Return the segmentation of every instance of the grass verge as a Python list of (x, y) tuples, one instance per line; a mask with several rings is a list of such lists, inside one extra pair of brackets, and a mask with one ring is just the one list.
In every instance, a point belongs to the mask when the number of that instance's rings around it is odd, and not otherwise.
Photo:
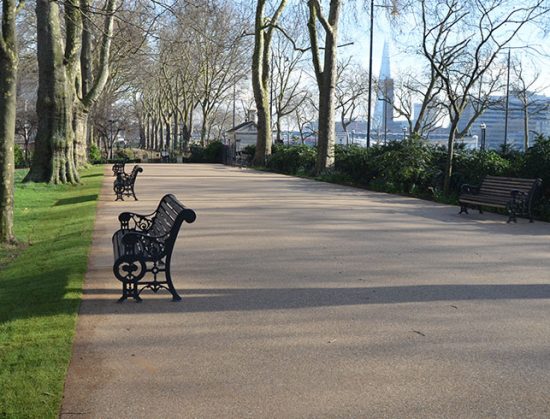
[(81, 172), (82, 183), (76, 186), (70, 185), (21, 184), (25, 171), (18, 171), (16, 175), (15, 206), (15, 232), (20, 244), (14, 247), (0, 248), (0, 418), (54, 418), (58, 416), (66, 373), (70, 358), (78, 308), (81, 300), (83, 279), (87, 268), (88, 253), (91, 242), (97, 200), (103, 175), (103, 166), (95, 166)]

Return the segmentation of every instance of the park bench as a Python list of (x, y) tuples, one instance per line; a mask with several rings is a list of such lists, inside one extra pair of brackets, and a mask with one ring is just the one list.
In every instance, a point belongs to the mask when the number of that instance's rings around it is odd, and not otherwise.
[(125, 161), (117, 161), (112, 165), (113, 176), (117, 176), (120, 173), (124, 173), (125, 167)]
[(143, 170), (139, 165), (135, 165), (132, 170), (130, 174), (124, 172), (118, 173), (113, 185), (113, 189), (116, 195), (115, 201), (120, 200), (124, 200), (122, 196), (133, 196), (136, 201), (137, 199), (135, 194), (134, 187), (135, 181), (138, 173), (143, 172)]
[[(162, 289), (168, 290), (172, 295), (174, 301), (182, 300), (173, 286), (170, 270), (172, 253), (177, 236), (183, 221), (190, 223), (195, 222), (196, 216), (194, 211), (186, 207), (171, 194), (167, 194), (161, 200), (155, 212), (148, 215), (141, 215), (129, 212), (124, 212), (119, 215), (120, 229), (114, 233), (112, 239), (114, 254), (114, 260), (113, 271), (117, 279), (122, 282), (122, 297), (118, 300), (121, 302), (132, 296), (137, 302), (141, 301), (140, 294), (144, 289), (149, 288), (155, 293)], [(141, 281), (147, 273), (152, 274), (153, 280)], [(164, 273), (164, 281), (158, 278), (160, 273)]]
[(517, 222), (516, 216), (527, 216), (531, 222), (533, 222), (532, 209), (533, 202), (536, 197), (542, 183), (541, 179), (526, 179), (506, 177), (486, 176), (479, 187), (466, 184), (462, 185), (459, 197), (459, 201), (461, 208), (459, 214), (468, 213), (468, 207), (472, 207), (477, 208), (481, 214), (483, 206), (489, 207), (502, 208), (508, 212), (509, 217), (507, 221), (508, 223), (512, 221)]

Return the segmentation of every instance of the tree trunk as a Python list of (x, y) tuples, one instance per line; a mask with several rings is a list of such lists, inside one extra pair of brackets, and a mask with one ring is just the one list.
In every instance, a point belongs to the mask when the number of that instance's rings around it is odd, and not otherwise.
[(39, 80), (37, 104), (38, 126), (35, 142), (35, 149), (31, 168), (24, 181), (59, 183), (77, 183), (79, 179), (74, 162), (74, 151), (72, 123), (73, 88), (71, 84), (72, 79), (68, 77), (63, 50), (61, 28), (59, 17), (59, 3), (46, 0), (37, 0), (36, 5), (37, 27), (37, 41), (39, 76)]
[(171, 118), (170, 118), (166, 121), (165, 125), (166, 125), (165, 145), (165, 149), (168, 151), (172, 150), (171, 149)]
[(75, 109), (73, 119), (74, 145), (75, 167), (80, 168), (84, 166), (88, 163), (88, 158), (87, 154), (88, 146), (88, 112), (81, 106), (77, 103), (75, 105)]
[(526, 100), (523, 106), (524, 106), (524, 122), (523, 120), (524, 128), (524, 152), (527, 152), (529, 145), (529, 122), (528, 105), (527, 100)]
[(0, 243), (15, 243), (15, 237), (13, 231), (14, 185), (14, 144), (16, 113), (16, 90), (18, 59), (16, 43), (16, 31), (15, 27), (16, 13), (16, 2), (4, 0), (2, 15), (2, 36), (0, 40), (0, 80), (0, 207)]
[(173, 139), (172, 143), (173, 145), (173, 149), (177, 151), (179, 151), (181, 147), (180, 148), (179, 139), (179, 121), (177, 109), (175, 110), (174, 111), (174, 120)]
[[(202, 147), (205, 147), (207, 143), (207, 124), (208, 126), (207, 116), (206, 112), (203, 111), (202, 115), (201, 130), (200, 142)], [(205, 109), (204, 105), (202, 109)]]
[[(271, 71), (269, 63), (272, 32), (281, 14), (286, 6), (287, 0), (280, 0), (279, 4), (273, 16), (269, 19), (264, 16), (264, 11), (266, 0), (258, 0), (257, 3), (255, 19), (255, 42), (252, 60), (252, 86), (257, 110), (257, 139), (255, 156), (252, 163), (259, 166), (265, 166), (267, 157), (271, 154), (272, 142), (271, 113), (269, 99), (269, 84)], [(265, 25), (266, 20), (270, 20), (271, 25)]]
[(448, 141), (447, 154), (447, 158), (445, 172), (443, 190), (445, 195), (448, 195), (450, 191), (450, 185), (453, 167), (454, 149), (455, 140), (458, 120), (454, 121), (451, 121)]
[(325, 170), (330, 169), (334, 166), (335, 140), (334, 103), (334, 85), (330, 87), (330, 80), (325, 80), (325, 85), (320, 88), (319, 97), (319, 113), (318, 136), (318, 143), (316, 169), (316, 174), (319, 175)]
[[(318, 135), (318, 143), (316, 169), (316, 174), (321, 174), (324, 170), (333, 168), (334, 164), (335, 142), (335, 103), (334, 96), (337, 74), (337, 45), (339, 16), (342, 0), (331, 0), (328, 19), (325, 21), (321, 14), (321, 7), (319, 1), (309, 0), (308, 4), (310, 12), (308, 27), (312, 48), (312, 55), (319, 92), (319, 112)], [(323, 26), (325, 30), (325, 42), (323, 66), (321, 69), (319, 54), (318, 37), (316, 28), (317, 20), (324, 22)]]
[(283, 142), (281, 134), (282, 127), (281, 126), (281, 118), (278, 117), (276, 123), (276, 127), (277, 131), (276, 136), (276, 142), (279, 143)]

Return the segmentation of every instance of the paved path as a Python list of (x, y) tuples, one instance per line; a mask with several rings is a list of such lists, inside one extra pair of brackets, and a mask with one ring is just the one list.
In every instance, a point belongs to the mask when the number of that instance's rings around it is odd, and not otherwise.
[[(106, 177), (99, 204), (93, 245), (61, 418), (205, 418), (550, 417), (550, 225), (542, 222), (505, 224), (506, 217), (491, 214), (458, 216), (456, 207), (272, 174), (213, 165), (144, 165), (144, 172), (138, 176), (136, 189), (139, 201), (113, 202), (112, 177)], [(172, 192), (197, 212), (197, 221), (180, 232), (173, 262), (175, 284), (184, 300), (173, 304), (167, 292), (157, 296), (144, 292), (144, 303), (116, 303), (121, 286), (112, 273), (111, 235), (117, 227), (116, 214), (127, 209), (145, 213), (152, 211), (165, 192)]]

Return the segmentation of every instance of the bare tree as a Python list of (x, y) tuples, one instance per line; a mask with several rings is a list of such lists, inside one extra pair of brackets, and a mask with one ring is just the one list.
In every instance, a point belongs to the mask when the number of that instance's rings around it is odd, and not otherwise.
[(255, 154), (253, 161), (254, 164), (264, 166), (267, 156), (271, 155), (272, 138), (271, 125), (270, 102), (270, 49), (273, 33), (287, 3), (287, 0), (279, 0), (271, 16), (266, 16), (266, 10), (267, 0), (257, 0), (254, 29), (254, 49), (252, 59), (252, 85), (255, 99), (257, 114), (257, 123), (258, 135)]
[(448, 193), (452, 172), (455, 140), (459, 121), (471, 98), (472, 91), (492, 66), (501, 50), (513, 40), (527, 23), (547, 13), (548, 9), (544, 5), (544, 0), (539, 0), (520, 7), (511, 7), (506, 0), (494, 0), (489, 3), (479, 0), (463, 3), (458, 0), (435, 1), (431, 0), (420, 0), (421, 16), (423, 33), (422, 52), (429, 62), (431, 71), (441, 81), (448, 105), (450, 126), (447, 148), (447, 158), (444, 182), (444, 191)]
[(308, 91), (308, 96), (301, 106), (296, 108), (294, 114), (295, 122), (299, 132), (300, 138), (301, 143), (304, 144), (306, 140), (313, 137), (317, 134), (314, 126), (316, 119), (318, 116), (318, 108), (313, 102), (312, 98), (312, 94)]
[[(337, 73), (337, 48), (339, 16), (342, 6), (342, 0), (331, 0), (327, 17), (323, 12), (321, 4), (318, 0), (308, 0), (309, 17), (308, 24), (308, 30), (310, 37), (312, 58), (315, 75), (319, 91), (319, 110), (318, 143), (316, 169), (317, 175), (327, 169), (332, 168), (334, 164), (335, 130), (334, 118), (335, 114), (335, 102), (334, 98)], [(321, 26), (324, 35), (323, 64), (321, 64), (321, 55), (319, 25)]]
[(2, 6), (0, 40), (0, 243), (15, 243), (15, 237), (13, 231), (14, 180), (14, 143), (16, 112), (16, 95), (18, 60), (16, 25), (17, 8), (22, 5), (13, 0), (2, 0)]
[(337, 81), (335, 93), (336, 105), (336, 110), (339, 111), (341, 124), (346, 136), (346, 142), (349, 142), (348, 126), (358, 119), (359, 115), (359, 110), (361, 109), (362, 101), (368, 93), (369, 89), (369, 80), (368, 73), (358, 65), (354, 65), (349, 61), (339, 63)]
[(511, 67), (516, 80), (512, 82), (511, 92), (519, 100), (521, 112), (523, 113), (523, 147), (526, 152), (529, 147), (529, 130), (530, 114), (538, 114), (548, 110), (546, 101), (536, 100), (537, 93), (536, 84), (540, 76), (540, 70), (529, 76), (521, 60), (514, 60)]

